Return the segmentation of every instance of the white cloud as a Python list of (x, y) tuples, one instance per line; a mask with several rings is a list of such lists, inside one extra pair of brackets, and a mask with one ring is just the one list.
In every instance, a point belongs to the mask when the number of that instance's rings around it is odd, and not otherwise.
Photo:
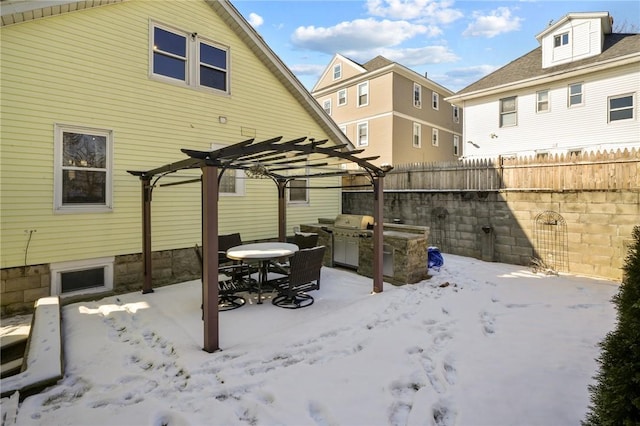
[(368, 0), (366, 5), (368, 13), (372, 15), (394, 19), (415, 20), (422, 22), (429, 22), (433, 24), (447, 24), (455, 21), (464, 15), (460, 10), (452, 8), (453, 1), (449, 0), (440, 1), (428, 0)]
[(319, 77), (326, 67), (326, 65), (308, 64), (295, 64), (288, 67), (296, 76), (306, 75), (317, 76)]
[(499, 7), (488, 15), (483, 15), (478, 12), (473, 12), (474, 20), (466, 29), (463, 33), (464, 36), (478, 36), (491, 38), (503, 33), (519, 30), (522, 18), (512, 15), (511, 9), (504, 7)]
[(331, 27), (320, 27), (310, 26), (297, 28), (292, 35), (292, 44), (298, 47), (332, 54), (348, 50), (360, 51), (383, 47), (395, 46), (420, 34), (430, 36), (439, 34), (436, 29), (422, 25), (418, 25), (403, 21), (378, 20), (371, 18), (343, 22)]
[(475, 82), (499, 68), (498, 66), (488, 65), (480, 65), (454, 69), (447, 71), (442, 75), (437, 76), (437, 80), (447, 88), (457, 91)]
[(257, 28), (263, 24), (264, 20), (261, 16), (253, 12), (249, 14), (249, 22), (252, 27)]
[(348, 50), (341, 52), (346, 56), (361, 62), (365, 62), (373, 58), (378, 55), (381, 55), (388, 59), (410, 68), (422, 65), (433, 64), (448, 63), (457, 61), (461, 59), (445, 46), (427, 46), (416, 48), (396, 48), (392, 49), (388, 48), (380, 48), (363, 51)]

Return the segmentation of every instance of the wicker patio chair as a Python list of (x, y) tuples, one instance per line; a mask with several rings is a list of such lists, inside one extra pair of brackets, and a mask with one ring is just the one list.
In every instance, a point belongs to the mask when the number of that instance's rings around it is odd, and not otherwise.
[(319, 236), (317, 233), (306, 233), (296, 232), (294, 235), (294, 243), (301, 249), (305, 249), (315, 247), (316, 248)]
[[(218, 307), (219, 311), (225, 311), (235, 309), (241, 307), (246, 303), (246, 299), (238, 294), (242, 292), (251, 291), (255, 285), (255, 280), (249, 279), (249, 269), (247, 265), (241, 264), (231, 264), (218, 267)], [(194, 248), (202, 274), (203, 270), (203, 258), (200, 248), (197, 244)], [(202, 295), (204, 301), (204, 281), (202, 284)], [(203, 309), (203, 304), (200, 308)]]
[(323, 257), (325, 250), (325, 246), (319, 246), (311, 248), (298, 250), (290, 259), (290, 264), (287, 273), (284, 277), (271, 281), (279, 294), (271, 301), (275, 305), (284, 308), (295, 309), (310, 306), (314, 301), (313, 297), (305, 293), (320, 288), (320, 277)]
[(231, 233), (233, 234), (219, 235), (218, 238), (218, 250), (219, 264), (224, 265), (233, 263), (237, 263), (237, 261), (233, 261), (226, 256), (226, 252), (229, 248), (242, 245), (242, 241), (240, 233)]
[[(306, 233), (296, 232), (294, 235), (293, 243), (297, 245), (299, 249), (306, 249), (316, 247), (319, 237), (317, 233)], [(268, 268), (269, 272), (277, 273), (282, 275), (287, 274), (290, 266), (288, 260), (284, 261), (271, 261)]]

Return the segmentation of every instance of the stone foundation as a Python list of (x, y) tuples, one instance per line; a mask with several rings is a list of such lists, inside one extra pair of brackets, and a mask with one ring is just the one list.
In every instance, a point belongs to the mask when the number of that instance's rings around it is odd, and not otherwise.
[[(38, 298), (51, 296), (51, 277), (49, 264), (23, 267), (7, 268), (1, 271), (1, 317), (25, 313), (33, 312), (34, 303)], [(201, 269), (193, 248), (152, 252), (152, 278), (153, 286), (158, 287), (201, 278)], [(116, 256), (114, 264), (114, 289), (112, 293), (124, 293), (142, 289), (143, 273), (142, 254), (135, 254)], [(68, 303), (79, 300), (93, 299), (105, 296), (105, 293), (74, 296), (64, 300)]]

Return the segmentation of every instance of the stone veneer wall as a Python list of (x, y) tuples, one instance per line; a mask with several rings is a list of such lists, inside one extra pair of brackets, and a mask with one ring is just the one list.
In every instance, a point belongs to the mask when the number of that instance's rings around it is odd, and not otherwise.
[[(1, 316), (32, 312), (35, 301), (40, 298), (50, 296), (51, 280), (49, 265), (33, 265), (25, 267), (6, 268), (1, 271)], [(152, 272), (153, 286), (157, 287), (201, 278), (201, 270), (193, 248), (157, 251), (152, 253)], [(114, 266), (114, 293), (120, 293), (138, 290), (142, 288), (143, 274), (142, 253), (128, 255), (116, 256)], [(101, 297), (105, 294), (93, 294), (75, 297), (71, 297), (65, 301), (93, 299)]]
[[(384, 221), (390, 222), (397, 218), (407, 224), (430, 226), (429, 244), (439, 246), (442, 252), (517, 265), (530, 265), (535, 252), (534, 224), (536, 216), (544, 211), (553, 211), (561, 214), (567, 224), (568, 272), (600, 277), (618, 281), (622, 279), (622, 268), (631, 240), (631, 236), (634, 225), (640, 225), (640, 190), (608, 191), (568, 191), (558, 192), (541, 190), (525, 191), (503, 191), (490, 192), (466, 191), (419, 191), (385, 192)], [(370, 191), (344, 192), (343, 193), (343, 214), (370, 214), (373, 210), (373, 198)]]

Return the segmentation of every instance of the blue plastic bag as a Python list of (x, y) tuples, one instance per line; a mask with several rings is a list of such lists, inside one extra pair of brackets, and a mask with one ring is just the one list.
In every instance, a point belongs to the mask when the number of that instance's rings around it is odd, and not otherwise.
[(444, 260), (442, 255), (440, 252), (439, 248), (431, 245), (428, 249), (428, 268), (432, 269), (439, 270), (442, 265), (444, 264)]

